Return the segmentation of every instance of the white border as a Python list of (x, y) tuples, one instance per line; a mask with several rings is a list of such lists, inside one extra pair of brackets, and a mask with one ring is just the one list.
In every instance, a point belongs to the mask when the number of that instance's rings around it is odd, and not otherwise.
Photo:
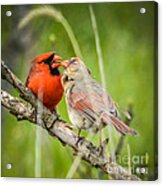
[[(160, 145), (160, 143), (162, 145), (160, 142), (163, 142), (163, 136), (162, 131), (163, 133), (163, 126), (162, 128), (163, 122), (163, 114), (160, 113), (163, 109), (163, 99), (160, 95), (163, 95), (163, 86), (161, 86), (161, 82), (163, 82), (163, 38), (161, 34), (162, 32), (163, 34), (163, 1), (161, 0), (157, 0), (158, 4), (159, 2), (159, 180), (158, 180), (154, 182), (132, 182), (133, 185), (143, 184), (144, 185), (148, 184), (151, 185), (155, 185), (155, 184), (159, 185), (163, 185), (163, 163), (162, 159), (163, 155), (163, 149)], [(15, 186), (34, 186), (39, 185), (39, 186), (56, 185), (63, 185), (68, 184), (72, 186), (78, 185), (79, 186), (87, 185), (92, 186), (98, 186), (96, 185), (104, 186), (113, 185), (118, 186), (118, 185), (122, 186), (125, 184), (129, 185), (132, 183), (128, 181), (109, 181), (89, 180), (69, 180), (49, 179), (41, 179), (13, 178), (0, 178), (0, 185)], [(75, 3), (84, 2), (109, 2), (111, 1), (101, 0), (87, 0), (82, 0), (77, 1), (77, 0), (48, 0), (22, 0), (24, 1), (16, 0), (1, 0), (0, 4), (4, 5), (9, 4), (40, 4), (61, 3), (68, 3), (77, 2)], [(120, 2), (123, 0), (113, 0), (110, 2)], [(128, 2), (127, 0), (124, 1)]]
[[(62, 3), (82, 3), (86, 2), (84, 3), (88, 2), (86, 3), (91, 2), (129, 2), (134, 1), (132, 2), (141, 1), (141, 0), (110, 0), (112, 1), (104, 0), (32, 0), (34, 1), (30, 0), (22, 0), (24, 1), (18, 0), (1, 0), (1, 3), (0, 4), (4, 5), (11, 4), (47, 4)], [(160, 1), (161, 3), (161, 0), (156, 1), (158, 2)], [(145, 1), (147, 0), (142, 0), (144, 1)]]

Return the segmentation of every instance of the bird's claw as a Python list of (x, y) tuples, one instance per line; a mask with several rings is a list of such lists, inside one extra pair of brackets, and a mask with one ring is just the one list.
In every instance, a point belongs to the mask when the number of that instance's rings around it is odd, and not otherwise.
[(109, 141), (109, 138), (107, 138), (103, 141), (102, 141), (98, 149), (99, 150), (99, 154), (103, 156), (105, 152), (106, 147)]

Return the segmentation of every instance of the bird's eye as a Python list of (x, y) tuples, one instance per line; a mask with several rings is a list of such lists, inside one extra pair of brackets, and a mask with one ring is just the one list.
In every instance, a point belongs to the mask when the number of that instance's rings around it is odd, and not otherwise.
[(70, 62), (70, 64), (75, 63), (77, 61), (75, 59), (71, 59)]
[(75, 72), (78, 71), (78, 66), (79, 68), (78, 63), (79, 62), (74, 61), (74, 62), (70, 64), (69, 68), (71, 72)]
[(74, 58), (72, 58), (69, 62), (69, 64), (77, 65), (78, 63), (78, 61)]

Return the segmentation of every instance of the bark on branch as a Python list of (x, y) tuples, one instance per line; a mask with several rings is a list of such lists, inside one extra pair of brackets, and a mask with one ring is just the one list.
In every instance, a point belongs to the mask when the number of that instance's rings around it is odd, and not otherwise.
[[(41, 123), (43, 128), (47, 130), (50, 135), (60, 140), (63, 144), (67, 145), (73, 149), (76, 153), (78, 155), (84, 160), (90, 163), (91, 165), (101, 169), (101, 170), (110, 175), (113, 179), (122, 180), (141, 180), (136, 176), (131, 174), (124, 168), (113, 161), (105, 154), (101, 154), (101, 150), (92, 144), (91, 142), (84, 138), (78, 137), (72, 130), (69, 124), (59, 118), (57, 114), (51, 113), (47, 108), (43, 107), (43, 112), (40, 117)], [(37, 101), (33, 94), (27, 89), (24, 85), (11, 71), (2, 60), (1, 65), (2, 78), (12, 85), (19, 93), (20, 95), (26, 102), (24, 102), (1, 89), (1, 101), (2, 105), (10, 111), (10, 113), (14, 115), (19, 120), (27, 120), (34, 124), (38, 124), (37, 120), (35, 116), (35, 112), (37, 105)]]

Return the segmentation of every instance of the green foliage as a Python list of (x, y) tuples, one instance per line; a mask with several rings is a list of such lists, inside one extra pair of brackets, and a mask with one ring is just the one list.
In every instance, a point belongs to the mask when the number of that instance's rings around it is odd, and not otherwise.
[[(121, 155), (124, 156), (127, 154), (127, 144), (129, 144), (131, 156), (149, 154), (149, 161), (147, 166), (149, 169), (149, 174), (143, 177), (143, 179), (152, 179), (154, 172), (154, 152), (153, 95), (153, 88), (154, 84), (153, 80), (154, 38), (154, 2), (138, 2), (136, 3), (102, 3), (92, 4), (97, 24), (103, 60), (105, 79), (106, 77), (107, 90), (117, 103), (121, 111), (129, 104), (133, 105), (134, 118), (130, 125), (140, 134), (135, 137), (129, 135), (125, 137), (125, 141)], [(30, 67), (30, 60), (40, 54), (54, 50), (65, 59), (82, 54), (84, 61), (87, 65), (95, 79), (100, 82), (101, 78), (99, 71), (98, 57), (96, 51), (94, 33), (92, 26), (89, 9), (89, 4), (57, 4), (46, 7), (39, 5), (2, 6), (2, 58), (24, 82)], [(15, 118), (4, 109), (2, 112), (2, 176), (29, 177), (35, 177), (35, 159), (36, 127), (26, 121), (17, 122)], [(70, 168), (74, 158), (71, 151), (68, 147), (64, 147), (56, 140), (50, 137), (47, 133), (41, 129), (41, 177), (50, 177), (65, 178)], [(78, 171), (74, 174), (73, 178), (94, 178), (109, 179), (98, 170), (82, 162), (79, 167)], [(69, 122), (66, 106), (64, 98), (58, 107), (61, 117)], [(17, 46), (11, 44), (14, 37), (25, 46), (21, 52), (20, 48), (16, 54)], [(22, 11), (33, 16), (27, 22), (20, 25), (22, 18)], [(115, 148), (120, 136), (120, 135), (114, 131), (113, 140)], [(143, 5), (147, 10), (147, 14), (140, 14), (139, 10)], [(5, 17), (6, 10), (10, 10), (14, 13), (12, 17)], [(57, 12), (58, 18), (47, 15), (50, 10), (53, 16), (53, 9)], [(13, 164), (13, 168), (7, 171), (5, 166), (8, 162)], [(97, 136), (91, 134), (93, 143), (98, 144)], [(41, 16), (36, 16), (36, 10), (43, 10)], [(108, 131), (105, 127), (103, 134), (108, 137)], [(1, 87), (9, 89), (4, 82)], [(18, 25), (24, 27), (23, 29), (18, 29)], [(111, 147), (108, 144), (108, 153)], [(13, 95), (13, 89), (10, 90)], [(121, 164), (128, 166), (124, 163)]]

